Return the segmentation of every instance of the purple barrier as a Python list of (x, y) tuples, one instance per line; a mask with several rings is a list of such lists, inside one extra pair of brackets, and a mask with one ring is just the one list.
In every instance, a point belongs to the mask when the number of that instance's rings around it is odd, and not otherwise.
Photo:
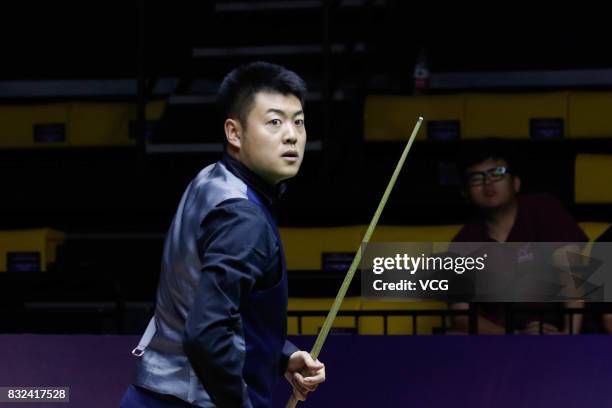
[[(393, 336), (330, 336), (320, 357), (327, 365), (328, 381), (301, 406), (306, 408), (327, 406), (378, 407), (410, 406), (415, 407), (547, 407), (612, 406), (612, 393), (607, 388), (612, 382), (612, 338), (606, 336), (492, 337), (483, 336), (415, 337)], [(38, 404), (30, 406), (53, 407), (116, 407), (131, 378), (135, 359), (128, 353), (139, 338), (132, 336), (72, 336), (2, 335), (0, 339), (2, 363), (0, 370), (0, 386), (70, 386), (71, 400), (69, 404)], [(289, 387), (284, 380), (278, 384), (273, 407), (283, 407), (289, 394)], [(293, 337), (298, 346), (309, 349), (314, 341), (314, 337)]]

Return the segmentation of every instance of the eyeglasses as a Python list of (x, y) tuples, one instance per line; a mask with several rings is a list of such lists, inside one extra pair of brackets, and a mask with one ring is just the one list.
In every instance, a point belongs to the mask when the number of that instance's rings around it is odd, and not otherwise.
[(490, 181), (495, 182), (501, 180), (506, 174), (510, 173), (510, 168), (503, 166), (498, 167), (492, 168), (485, 171), (475, 172), (471, 172), (466, 175), (466, 184), (471, 187), (480, 185), (484, 184), (486, 176)]

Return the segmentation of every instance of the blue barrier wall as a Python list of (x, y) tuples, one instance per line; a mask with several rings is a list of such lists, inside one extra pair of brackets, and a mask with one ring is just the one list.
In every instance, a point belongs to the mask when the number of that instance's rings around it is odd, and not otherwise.
[[(375, 407), (547, 407), (612, 406), (612, 336), (550, 336), (546, 337), (508, 336), (497, 337), (481, 336), (387, 336), (330, 336), (320, 357), (327, 365), (328, 381), (301, 406), (320, 407), (334, 406)], [(72, 336), (2, 335), (0, 339), (0, 386), (71, 386), (71, 404), (43, 404), (47, 407), (116, 407), (132, 375), (134, 360), (129, 352), (139, 338), (132, 336)], [(283, 381), (279, 382), (274, 400), (274, 407), (283, 407), (289, 394), (289, 386)], [(308, 350), (314, 342), (314, 337), (293, 337), (296, 344)]]

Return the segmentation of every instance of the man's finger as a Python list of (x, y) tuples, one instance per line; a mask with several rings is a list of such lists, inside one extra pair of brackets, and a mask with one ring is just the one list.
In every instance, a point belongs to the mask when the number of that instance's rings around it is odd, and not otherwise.
[(319, 384), (324, 382), (326, 377), (325, 376), (325, 372), (324, 370), (320, 370), (319, 372), (312, 376), (308, 376), (304, 378), (305, 383), (308, 384)]
[(312, 357), (309, 353), (305, 353), (304, 356), (304, 362), (309, 369), (314, 370), (319, 370), (323, 368), (325, 366), (318, 360), (314, 361)]
[(317, 384), (312, 382), (308, 381), (307, 380), (308, 377), (304, 377), (300, 374), (299, 373), (295, 373), (294, 377), (296, 382), (298, 383), (309, 392), (314, 391), (316, 388)]
[(303, 394), (306, 396), (311, 390), (309, 390), (309, 386), (308, 386), (304, 383), (304, 379), (299, 373), (295, 373), (293, 377), (293, 379), (292, 383), (294, 386), (296, 388)]

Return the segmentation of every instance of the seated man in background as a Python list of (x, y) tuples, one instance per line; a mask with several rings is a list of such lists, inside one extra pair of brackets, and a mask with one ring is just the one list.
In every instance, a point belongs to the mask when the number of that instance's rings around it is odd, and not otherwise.
[[(464, 181), (463, 194), (477, 212), (477, 218), (463, 227), (454, 238), (452, 242), (584, 242), (589, 240), (572, 217), (554, 197), (545, 194), (519, 195), (521, 180), (517, 173), (509, 150), (503, 146), (502, 142), (491, 140), (483, 146), (464, 155), (460, 168)], [(526, 307), (538, 309), (538, 313), (531, 315), (527, 313), (518, 314), (513, 318), (515, 333), (526, 334), (540, 334), (540, 315), (543, 321), (542, 334), (551, 334), (578, 333), (581, 321), (581, 315), (573, 315), (570, 331), (570, 320), (568, 316), (563, 317), (562, 311), (558, 303), (523, 303)], [(478, 310), (478, 334), (506, 334), (505, 308), (510, 305), (497, 303), (480, 303)], [(453, 331), (468, 332), (468, 317), (459, 315), (452, 320)], [(469, 303), (454, 303), (449, 307), (456, 310), (464, 310), (469, 308)], [(567, 307), (582, 307), (580, 302), (566, 302)]]

